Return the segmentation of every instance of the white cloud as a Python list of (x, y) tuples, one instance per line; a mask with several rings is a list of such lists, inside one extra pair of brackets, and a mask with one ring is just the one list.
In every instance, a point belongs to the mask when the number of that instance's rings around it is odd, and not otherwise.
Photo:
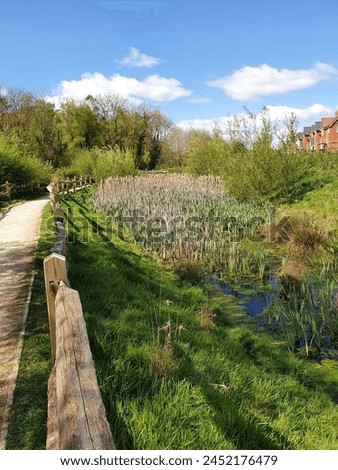
[(209, 103), (213, 101), (211, 98), (202, 97), (192, 98), (185, 100), (188, 102), (194, 104), (198, 104)]
[(140, 52), (137, 48), (131, 47), (129, 49), (129, 54), (121, 60), (115, 60), (119, 65), (123, 67), (141, 67), (150, 68), (161, 63), (161, 58), (156, 58)]
[(215, 127), (215, 120), (205, 119), (199, 119), (195, 118), (197, 119), (184, 120), (180, 121), (175, 125), (178, 127), (182, 129), (187, 131), (190, 130), (205, 130), (209, 132), (213, 132), (212, 131)]
[(88, 73), (83, 74), (80, 80), (73, 80), (69, 81), (65, 80), (61, 81), (53, 97), (48, 97), (48, 100), (57, 103), (65, 99), (83, 100), (86, 96), (91, 95), (117, 94), (128, 99), (137, 105), (145, 100), (149, 100), (159, 102), (166, 102), (175, 100), (190, 95), (190, 91), (183, 88), (181, 82), (173, 78), (167, 78), (156, 75), (151, 75), (147, 77), (142, 81), (133, 78), (115, 74), (111, 77), (107, 77), (102, 74), (97, 72), (92, 74)]
[(317, 103), (305, 108), (297, 108), (286, 106), (278, 105), (280, 106), (274, 106), (270, 105), (266, 106), (270, 116), (274, 120), (282, 120), (288, 115), (293, 114), (298, 117), (299, 121), (318, 120), (325, 116), (330, 116), (334, 113), (331, 107), (328, 107), (322, 104)]
[[(316, 103), (305, 108), (297, 108), (286, 106), (277, 106), (267, 105), (266, 108), (272, 121), (278, 124), (278, 128), (283, 128), (283, 122), (286, 116), (290, 115), (292, 113), (299, 118), (300, 126), (307, 125), (306, 122), (314, 123), (314, 121), (319, 120), (325, 116), (330, 116), (334, 115), (333, 109), (322, 104)], [(232, 114), (227, 116), (221, 116), (214, 119), (197, 119), (183, 120), (177, 123), (176, 126), (184, 130), (202, 130), (210, 132), (217, 128), (224, 132), (227, 127), (232, 121), (234, 116)], [(249, 119), (247, 114), (240, 113), (236, 115), (247, 121), (248, 118), (248, 124), (250, 125)], [(259, 128), (261, 113), (256, 116), (256, 122)]]
[(332, 75), (337, 75), (337, 70), (336, 68), (328, 64), (318, 61), (317, 61), (315, 65), (316, 69), (325, 74)]
[(217, 128), (224, 129), (226, 125), (232, 118), (231, 116), (223, 116), (213, 119), (197, 119), (183, 120), (177, 123), (176, 126), (186, 131), (191, 130), (197, 130), (206, 131), (211, 133)]
[(316, 62), (315, 67), (308, 69), (290, 70), (286, 68), (280, 69), (274, 68), (267, 64), (264, 64), (257, 67), (245, 66), (238, 70), (229, 76), (212, 81), (206, 82), (210, 86), (222, 89), (226, 95), (236, 100), (243, 101), (255, 100), (261, 96), (280, 94), (285, 94), (294, 91), (308, 88), (320, 82), (334, 77), (338, 77), (338, 70), (328, 64), (320, 62)]

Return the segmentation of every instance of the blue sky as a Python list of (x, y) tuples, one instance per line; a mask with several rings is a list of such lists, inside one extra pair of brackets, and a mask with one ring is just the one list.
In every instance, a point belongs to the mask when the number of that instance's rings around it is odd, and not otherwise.
[(160, 109), (175, 123), (183, 127), (199, 127), (210, 128), (214, 122), (223, 123), (229, 115), (243, 112), (244, 106), (257, 115), (265, 105), (272, 116), (281, 118), (292, 110), (298, 114), (301, 125), (310, 124), (324, 116), (333, 114), (338, 107), (338, 58), (336, 41), (338, 18), (338, 0), (130, 0), (0, 0), (0, 84), (3, 88), (20, 87), (42, 94), (56, 102), (61, 98), (81, 99), (89, 94), (117, 93), (127, 97), (136, 104), (146, 101), (150, 107)]

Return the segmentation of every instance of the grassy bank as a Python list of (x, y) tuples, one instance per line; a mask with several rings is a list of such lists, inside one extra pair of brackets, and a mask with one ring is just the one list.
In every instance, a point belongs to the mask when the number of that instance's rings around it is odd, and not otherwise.
[(69, 274), (72, 286), (80, 292), (98, 377), (114, 438), (118, 448), (132, 449), (336, 449), (338, 445), (336, 428), (337, 410), (334, 402), (337, 398), (337, 384), (336, 363), (324, 361), (321, 366), (289, 354), (282, 340), (261, 330), (243, 313), (242, 308), (232, 296), (215, 291), (214, 287), (204, 288), (181, 283), (175, 275), (151, 257), (144, 255), (130, 241), (117, 238), (99, 217), (89, 209), (86, 191), (79, 194), (67, 196), (63, 204), (72, 212), (67, 225), (70, 241), (68, 246)]
[(338, 229), (338, 177), (335, 180), (326, 184), (319, 188), (313, 190), (306, 193), (302, 199), (292, 204), (282, 206), (281, 211), (293, 214), (304, 212), (315, 216), (321, 218), (323, 222), (333, 228)]
[[(324, 360), (320, 363), (302, 359), (288, 353), (283, 339), (260, 330), (244, 313), (237, 299), (210, 286), (193, 286), (183, 283), (171, 272), (153, 258), (143, 255), (132, 241), (119, 239), (89, 207), (89, 192), (68, 196), (64, 203), (70, 214), (68, 226), (69, 235), (68, 254), (72, 287), (80, 291), (97, 372), (110, 423), (117, 446), (124, 449), (192, 449), (196, 448), (217, 449), (338, 449), (338, 441), (336, 432), (338, 391), (337, 361)], [(51, 365), (47, 315), (42, 268), (43, 258), (48, 255), (54, 242), (53, 233), (48, 226), (51, 208), (45, 207), (35, 265), (36, 272), (7, 445), (7, 449), (43, 449), (45, 445), (47, 411), (47, 383)]]

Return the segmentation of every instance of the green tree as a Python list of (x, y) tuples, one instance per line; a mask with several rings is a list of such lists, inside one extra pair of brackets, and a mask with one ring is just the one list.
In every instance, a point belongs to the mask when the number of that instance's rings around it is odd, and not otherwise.
[(284, 124), (284, 128), (281, 133), (279, 137), (279, 148), (286, 152), (295, 152), (297, 149), (298, 132), (299, 122), (297, 116), (293, 113), (285, 116), (283, 123)]
[(85, 149), (91, 149), (100, 143), (100, 124), (96, 115), (90, 106), (85, 103), (77, 104), (72, 100), (68, 100), (61, 105), (60, 116), (60, 122), (65, 141), (67, 142), (68, 148), (72, 149), (76, 148)]
[(222, 175), (226, 172), (227, 166), (227, 160), (229, 156), (230, 145), (223, 138), (219, 130), (215, 129), (212, 135), (205, 131), (192, 131), (191, 134), (188, 147), (186, 154), (186, 167), (188, 172), (199, 175), (205, 175), (209, 174)]
[(29, 124), (27, 141), (32, 151), (43, 160), (51, 162), (53, 166), (57, 166), (60, 155), (59, 148), (57, 144), (56, 127), (56, 113), (54, 105), (39, 98), (34, 104), (31, 109), (31, 118)]
[(127, 148), (130, 144), (126, 141), (126, 137), (129, 133), (130, 127), (128, 122), (129, 112), (127, 100), (119, 95), (109, 93), (104, 95), (88, 96), (85, 101), (90, 107), (95, 114), (100, 124), (101, 143), (104, 148), (113, 148), (117, 145), (121, 148)]
[(164, 168), (168, 168), (183, 167), (185, 164), (185, 160), (191, 134), (191, 131), (187, 131), (180, 128), (174, 126), (170, 130), (167, 137), (163, 143), (162, 148), (162, 152), (161, 157), (159, 161), (160, 166)]
[(50, 163), (41, 161), (36, 155), (30, 155), (26, 153), (22, 153), (22, 148), (17, 137), (12, 137), (10, 138), (0, 134), (0, 185), (6, 181), (16, 184), (28, 184), (36, 182), (49, 182), (52, 174), (52, 167)]

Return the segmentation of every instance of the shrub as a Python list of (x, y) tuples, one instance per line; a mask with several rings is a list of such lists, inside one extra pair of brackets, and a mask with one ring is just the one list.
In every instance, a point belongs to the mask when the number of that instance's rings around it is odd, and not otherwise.
[(128, 149), (125, 151), (116, 147), (115, 149), (107, 150), (100, 149), (86, 150), (82, 150), (78, 151), (72, 163), (64, 172), (66, 176), (94, 175), (99, 180), (104, 180), (111, 176), (125, 176), (135, 174), (135, 165), (133, 152)]
[(316, 248), (326, 243), (329, 237), (328, 231), (320, 225), (313, 217), (307, 216), (302, 216), (304, 217), (294, 218), (291, 222), (291, 234), (290, 238), (293, 248), (297, 251), (301, 253), (309, 253), (313, 252)]
[[(278, 148), (274, 145), (277, 130), (265, 112), (260, 118), (252, 115), (248, 118), (240, 117), (234, 120), (235, 126), (233, 130), (228, 131), (228, 141), (223, 137), (220, 131), (215, 130), (213, 135), (195, 131), (191, 136), (187, 153), (186, 168), (187, 172), (198, 175), (214, 174), (222, 177), (228, 190), (236, 197), (254, 200), (261, 203), (267, 201), (289, 201), (298, 197), (301, 187), (300, 182), (308, 173), (310, 169), (316, 174), (325, 172), (333, 165), (332, 158), (324, 160), (320, 158), (320, 164), (314, 165), (309, 157), (299, 152), (290, 151), (290, 147), (283, 145)], [(319, 170), (320, 166), (326, 170)]]
[(0, 183), (4, 183), (6, 181), (16, 184), (28, 184), (40, 181), (41, 182), (49, 182), (52, 174), (52, 167), (50, 163), (41, 161), (38, 157), (29, 154), (25, 154), (20, 147), (18, 142), (9, 140), (0, 135)]
[(65, 176), (72, 176), (93, 175), (94, 173), (94, 161), (92, 152), (88, 150), (80, 150), (75, 156), (72, 163), (69, 167), (64, 170)]
[(219, 133), (216, 130), (212, 136), (206, 133), (196, 132), (192, 132), (186, 157), (186, 169), (188, 173), (199, 175), (210, 175), (208, 174), (220, 175), (222, 171), (224, 171), (226, 160), (229, 154), (229, 145), (224, 141)]
[(128, 149), (124, 151), (117, 147), (112, 150), (103, 150), (97, 149), (93, 150), (94, 166), (94, 173), (95, 177), (99, 180), (104, 180), (111, 176), (125, 176), (135, 174), (136, 171), (134, 157), (132, 150)]

